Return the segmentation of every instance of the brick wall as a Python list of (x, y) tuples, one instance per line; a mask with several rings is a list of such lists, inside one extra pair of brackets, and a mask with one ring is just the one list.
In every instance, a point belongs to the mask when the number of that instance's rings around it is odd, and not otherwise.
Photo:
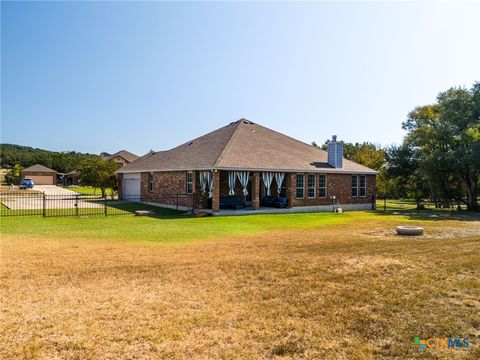
[(143, 201), (160, 203), (173, 205), (177, 205), (177, 198), (176, 194), (179, 194), (178, 199), (178, 206), (192, 207), (192, 197), (186, 197), (186, 183), (187, 171), (173, 171), (171, 172), (153, 172), (153, 188), (151, 192), (148, 188), (149, 178), (149, 172), (141, 173), (140, 195)]
[[(315, 198), (308, 198), (308, 185), (307, 174), (305, 174), (304, 189), (304, 198), (296, 198), (296, 173), (286, 173), (284, 186), (286, 187), (285, 195), (290, 198), (290, 202), (289, 206), (305, 206), (328, 205), (332, 204), (331, 195), (336, 195), (336, 204), (368, 204), (372, 203), (372, 198), (375, 194), (375, 175), (366, 175), (366, 196), (359, 196), (355, 197), (351, 196), (352, 174), (327, 174), (327, 193), (325, 198), (319, 198), (319, 174), (315, 174), (316, 195)], [(186, 194), (186, 183), (187, 171), (178, 171), (174, 172), (153, 172), (153, 192), (148, 190), (148, 173), (141, 173), (141, 196), (145, 201), (160, 202), (173, 205), (176, 204), (176, 197), (165, 198), (165, 194), (172, 195), (177, 193), (182, 194)], [(195, 203), (195, 208), (210, 208), (212, 205), (212, 199), (208, 199), (208, 193), (202, 194), (200, 190), (199, 175), (199, 171), (194, 171), (193, 184)], [(220, 171), (215, 178), (214, 188), (219, 186), (219, 197), (228, 196), (229, 189), (228, 184), (228, 171)], [(235, 186), (235, 195), (241, 199), (245, 199), (243, 192), (243, 188), (237, 178)], [(193, 202), (192, 198), (188, 198), (180, 197), (178, 205), (183, 206), (191, 207)], [(260, 199), (264, 197), (263, 183), (261, 179), (261, 173), (259, 173), (260, 179)], [(277, 195), (275, 181), (272, 182), (272, 195)], [(120, 185), (119, 191), (121, 191), (121, 181), (122, 177), (120, 173), (119, 177)], [(250, 180), (252, 182), (254, 173), (251, 171)]]
[(305, 174), (304, 189), (304, 198), (296, 198), (296, 174), (290, 174), (292, 177), (291, 181), (292, 185), (292, 189), (291, 190), (294, 195), (293, 206), (304, 206), (327, 205), (333, 204), (330, 196), (335, 195), (337, 204), (368, 204), (372, 203), (372, 198), (375, 194), (375, 185), (376, 177), (373, 175), (366, 175), (366, 196), (352, 196), (352, 174), (326, 174), (327, 178), (327, 191), (326, 198), (319, 198), (319, 174), (315, 174), (316, 178), (315, 184), (316, 186), (316, 191), (315, 198), (308, 198), (308, 185), (307, 174)]

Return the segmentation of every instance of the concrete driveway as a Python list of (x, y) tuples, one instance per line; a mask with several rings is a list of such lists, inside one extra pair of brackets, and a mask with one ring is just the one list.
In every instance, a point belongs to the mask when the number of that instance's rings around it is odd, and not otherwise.
[(76, 195), (79, 194), (75, 192), (64, 188), (53, 185), (34, 185), (34, 190), (38, 191), (43, 192), (47, 195)]
[[(34, 191), (25, 190), (15, 195), (4, 194), (0, 196), (1, 203), (10, 210), (41, 210), (45, 207), (47, 209), (90, 209), (94, 208), (99, 209), (104, 207), (104, 204), (93, 197), (77, 197), (78, 193), (53, 185), (34, 185)], [(45, 203), (42, 195), (36, 191), (45, 192)]]

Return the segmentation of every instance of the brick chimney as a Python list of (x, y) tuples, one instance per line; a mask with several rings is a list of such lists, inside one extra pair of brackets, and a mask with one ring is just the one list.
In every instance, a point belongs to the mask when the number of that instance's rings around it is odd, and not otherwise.
[(333, 134), (332, 139), (332, 140), (328, 142), (327, 148), (328, 150), (328, 164), (335, 168), (342, 168), (343, 166), (343, 142), (337, 142), (337, 136)]

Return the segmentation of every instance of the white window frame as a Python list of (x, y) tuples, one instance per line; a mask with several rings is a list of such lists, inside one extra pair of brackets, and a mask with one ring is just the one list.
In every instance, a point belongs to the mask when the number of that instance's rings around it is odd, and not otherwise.
[(149, 172), (148, 175), (148, 192), (153, 192), (154, 173), (153, 172)]
[[(193, 194), (193, 171), (187, 171), (186, 176), (186, 194), (190, 195)], [(189, 175), (190, 177), (190, 182), (189, 179)], [(191, 185), (190, 187), (188, 186)]]
[[(328, 194), (327, 193), (327, 175), (325, 174), (319, 174), (319, 190), (318, 195), (319, 193), (319, 198), (327, 198)], [(321, 182), (320, 180), (322, 176), (323, 176), (325, 180), (324, 185), (324, 187), (321, 187)], [(324, 189), (325, 191), (325, 196), (321, 196), (321, 189)]]
[[(359, 176), (357, 175), (352, 175), (351, 190), (351, 196), (354, 197), (358, 197), (359, 193)], [(356, 180), (356, 186), (354, 187), (353, 185), (353, 181), (354, 177)], [(354, 196), (353, 192), (354, 188), (356, 190), (356, 194)]]
[[(359, 178), (359, 183), (358, 181), (359, 189), (359, 196), (362, 197), (366, 197), (367, 195), (367, 180), (366, 175), (360, 175)], [(364, 185), (362, 188), (362, 177), (364, 180)], [(364, 194), (362, 196), (362, 190), (364, 190)]]
[[(307, 174), (307, 198), (311, 199), (316, 197), (316, 174)], [(314, 181), (313, 182), (313, 186), (310, 186), (309, 183), (309, 179), (313, 176)], [(309, 192), (312, 188), (313, 190), (313, 196), (310, 196)]]
[[(303, 199), (305, 195), (305, 174), (296, 174), (296, 179), (295, 177), (296, 185), (296, 190), (295, 194), (297, 199)], [(301, 187), (298, 186), (298, 181), (299, 177), (302, 177), (303, 181), (302, 179), (303, 186)], [(302, 191), (302, 196), (300, 197), (298, 196), (298, 192), (300, 188)]]

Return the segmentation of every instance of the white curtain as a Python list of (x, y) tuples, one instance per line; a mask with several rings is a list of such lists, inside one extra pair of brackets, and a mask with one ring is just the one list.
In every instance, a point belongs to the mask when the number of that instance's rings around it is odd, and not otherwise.
[(213, 190), (214, 180), (212, 172), (208, 171), (207, 174), (207, 183), (209, 191), (208, 193), (208, 197), (211, 198), (212, 198), (213, 194)]
[(208, 186), (208, 196), (210, 199), (213, 195), (213, 175), (211, 171), (201, 171), (199, 175), (200, 182), (200, 186), (202, 193), (206, 193), (206, 189)]
[(237, 171), (236, 174), (240, 182), (243, 187), (243, 192), (246, 197), (248, 194), (247, 185), (248, 187), (249, 172), (247, 171)]
[(270, 172), (262, 172), (262, 179), (267, 191), (267, 196), (271, 196), (271, 185), (274, 177), (274, 173)]
[(285, 175), (285, 173), (283, 172), (276, 172), (275, 175), (275, 179), (277, 186), (278, 196), (280, 196), (281, 188), (281, 186), (283, 182)]
[(200, 189), (202, 193), (205, 193), (206, 189), (206, 182), (205, 171), (200, 171), (199, 173)]
[(229, 191), (229, 195), (231, 196), (235, 194), (234, 187), (235, 189), (235, 182), (236, 178), (235, 173), (234, 171), (229, 171), (228, 173)]

